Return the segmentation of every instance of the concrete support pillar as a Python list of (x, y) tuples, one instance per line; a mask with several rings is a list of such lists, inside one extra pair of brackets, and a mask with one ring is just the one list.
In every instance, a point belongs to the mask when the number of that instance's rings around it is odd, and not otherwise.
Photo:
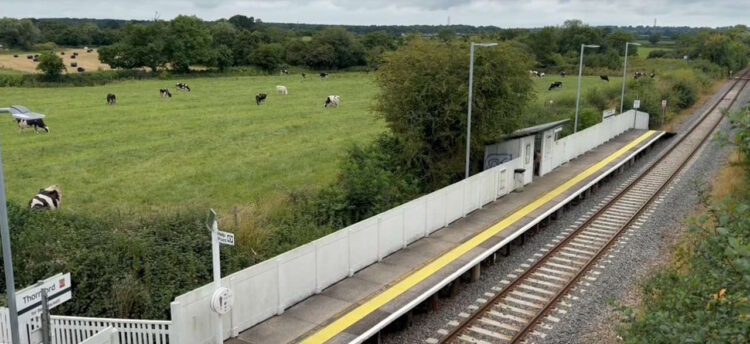
[(475, 282), (479, 281), (481, 274), (481, 264), (478, 264), (474, 266), (471, 271), (471, 282)]
[(455, 295), (457, 295), (459, 291), (459, 282), (458, 278), (451, 283), (450, 292), (450, 297), (455, 297)]
[(511, 243), (507, 244), (503, 247), (503, 253), (501, 253), (504, 257), (508, 257), (510, 254), (510, 253)]
[(438, 293), (434, 293), (430, 298), (430, 300), (431, 308), (435, 311), (439, 310), (440, 306)]
[(584, 198), (586, 199), (590, 198), (591, 194), (591, 188), (588, 188), (584, 193)]

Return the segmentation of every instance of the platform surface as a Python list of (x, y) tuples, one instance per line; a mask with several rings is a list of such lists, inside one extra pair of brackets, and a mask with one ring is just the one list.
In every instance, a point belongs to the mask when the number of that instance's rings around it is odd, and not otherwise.
[(398, 310), (402, 310), (416, 298), (463, 267), (472, 260), (515, 234), (526, 225), (537, 220), (546, 213), (626, 159), (633, 153), (644, 149), (658, 140), (663, 133), (643, 130), (630, 130), (622, 134), (554, 170), (543, 177), (537, 177), (520, 192), (510, 193), (483, 207), (397, 252), (314, 295), (288, 309), (282, 314), (269, 319), (241, 333), (238, 337), (227, 340), (226, 344), (247, 344), (302, 342), (309, 343), (346, 343), (356, 338)]

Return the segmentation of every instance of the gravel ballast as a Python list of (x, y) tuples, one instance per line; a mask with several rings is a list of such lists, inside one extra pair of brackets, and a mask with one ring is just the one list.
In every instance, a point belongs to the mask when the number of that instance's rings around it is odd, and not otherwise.
[[(613, 338), (613, 330), (600, 327), (612, 318), (611, 303), (620, 299), (627, 288), (643, 276), (664, 251), (663, 240), (670, 228), (679, 228), (679, 223), (694, 210), (698, 201), (696, 181), (704, 186), (706, 180), (714, 175), (726, 158), (730, 149), (713, 142), (706, 146), (692, 164), (673, 185), (672, 189), (664, 195), (662, 203), (654, 208), (656, 212), (645, 222), (637, 232), (628, 237), (627, 244), (614, 248), (618, 251), (605, 264), (597, 280), (582, 293), (574, 291), (573, 296), (578, 296), (569, 311), (553, 329), (546, 331), (549, 335), (543, 340), (535, 337), (535, 342), (549, 343), (606, 342), (602, 336)], [(512, 247), (511, 255), (507, 257), (498, 256), (496, 264), (482, 268), (482, 273), (479, 281), (462, 285), (458, 293), (450, 298), (440, 299), (440, 308), (436, 311), (414, 315), (410, 327), (406, 330), (382, 334), (381, 341), (385, 343), (418, 343), (430, 338), (439, 338), (438, 330), (445, 328), (447, 323), (459, 319), (458, 314), (467, 311), (469, 305), (475, 305), (478, 298), (486, 298), (485, 293), (489, 292), (511, 273), (538, 259), (540, 250), (566, 230), (574, 226), (574, 222), (598, 207), (630, 178), (645, 169), (674, 138), (662, 142), (638, 161), (636, 165), (602, 185), (596, 193), (576, 206), (569, 208), (560, 219), (554, 221), (540, 233), (527, 239), (525, 245)], [(678, 126), (680, 132), (697, 119), (696, 114)], [(695, 112), (700, 115), (711, 103), (707, 103)], [(716, 96), (712, 97), (712, 101), (718, 98), (725, 88)], [(728, 126), (725, 122), (721, 127), (726, 130)], [(585, 335), (594, 332), (599, 335)]]

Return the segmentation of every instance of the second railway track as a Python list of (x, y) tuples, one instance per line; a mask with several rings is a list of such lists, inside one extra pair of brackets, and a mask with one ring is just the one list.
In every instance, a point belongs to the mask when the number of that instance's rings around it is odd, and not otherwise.
[(745, 71), (722, 97), (682, 135), (677, 138), (647, 169), (569, 235), (552, 248), (541, 258), (470, 315), (456, 326), (454, 330), (441, 339), (441, 343), (504, 343), (533, 342), (532, 336), (542, 334), (535, 330), (546, 319), (557, 320), (551, 313), (618, 239), (638, 218), (679, 173), (711, 135), (723, 118), (722, 109), (731, 107), (750, 81), (747, 77), (750, 73)]

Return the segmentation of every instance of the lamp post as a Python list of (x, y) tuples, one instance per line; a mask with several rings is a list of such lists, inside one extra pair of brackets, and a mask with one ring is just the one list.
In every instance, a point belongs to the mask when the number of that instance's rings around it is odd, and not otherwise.
[(640, 45), (642, 44), (631, 42), (626, 42), (625, 53), (624, 63), (623, 78), (622, 84), (621, 101), (620, 112), (621, 114), (623, 112), (624, 104), (625, 82), (626, 84), (627, 63), (628, 57), (628, 49), (629, 45), (641, 46)]
[(467, 125), (466, 152), (466, 159), (465, 178), (469, 178), (470, 168), (470, 134), (471, 122), (472, 104), (473, 82), (473, 76), (474, 56), (475, 46), (484, 47), (492, 47), (497, 45), (497, 43), (476, 43), (472, 42), (470, 50), (470, 72), (469, 79), (468, 102)]
[(9, 312), (11, 338), (13, 343), (20, 343), (20, 339), (15, 289), (14, 277), (9, 230), (7, 214), (5, 187), (1, 155), (0, 158), (0, 233), (2, 237), (2, 251), (6, 284), (6, 295)]
[(581, 44), (580, 62), (579, 66), (578, 85), (576, 103), (576, 108), (574, 126), (574, 133), (577, 132), (578, 119), (579, 115), (580, 103), (581, 83), (582, 79), (583, 57), (584, 53), (584, 48), (599, 48), (599, 45), (591, 45)]

